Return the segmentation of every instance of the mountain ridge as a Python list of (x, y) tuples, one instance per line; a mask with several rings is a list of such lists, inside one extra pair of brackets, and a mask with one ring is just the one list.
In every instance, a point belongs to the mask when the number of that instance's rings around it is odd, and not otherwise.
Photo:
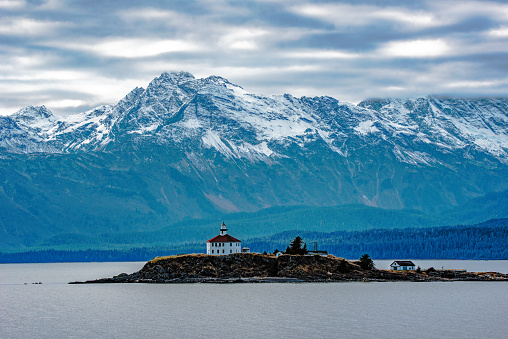
[[(101, 150), (119, 136), (127, 134), (151, 137), (153, 142), (180, 141), (186, 137), (199, 136), (204, 147), (212, 147), (227, 156), (243, 157), (244, 153), (252, 152), (268, 156), (279, 154), (268, 146), (270, 142), (289, 139), (304, 147), (306, 138), (320, 138), (334, 151), (346, 157), (351, 145), (345, 148), (343, 143), (354, 137), (366, 141), (378, 142), (410, 136), (409, 142), (431, 145), (441, 153), (451, 149), (473, 148), (493, 156), (498, 161), (508, 163), (508, 132), (507, 99), (438, 99), (433, 96), (411, 99), (369, 99), (356, 105), (345, 103), (330, 97), (296, 98), (288, 94), (267, 97), (251, 94), (226, 79), (216, 76), (200, 79), (187, 72), (165, 73), (151, 81), (146, 90), (138, 86), (115, 105), (100, 106), (89, 111), (58, 118), (43, 106), (37, 107), (28, 106), (9, 116), (0, 118), (3, 127), (8, 119), (18, 126), (20, 131), (33, 136), (33, 141), (39, 142), (40, 148), (29, 147), (32, 143), (28, 141), (25, 148), (13, 146), (23, 144), (22, 138), (2, 136), (0, 145), (7, 153), (27, 153), (44, 151), (49, 153), (79, 150)], [(392, 145), (392, 151), (399, 161), (424, 165), (440, 162), (425, 150), (412, 151), (400, 143)], [(242, 133), (240, 137), (227, 128), (233, 121)], [(33, 122), (27, 121), (31, 111), (32, 116), (40, 116)], [(475, 118), (468, 125), (466, 118)], [(214, 111), (219, 119), (213, 119)], [(241, 143), (239, 139), (251, 141)]]

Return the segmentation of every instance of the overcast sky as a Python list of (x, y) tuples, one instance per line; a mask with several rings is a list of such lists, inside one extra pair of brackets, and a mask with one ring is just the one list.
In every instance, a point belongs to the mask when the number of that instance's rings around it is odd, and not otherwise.
[(275, 0), (251, 1), (231, 0), (131, 1), (0, 0), (0, 114), (10, 114), (27, 105), (45, 105), (56, 114), (70, 114), (103, 104), (114, 104), (136, 86), (145, 87), (155, 77), (166, 71), (188, 70), (197, 77), (219, 75), (253, 93), (270, 95), (288, 93), (299, 97), (328, 95), (341, 100), (355, 103), (371, 97), (411, 97), (432, 94), (459, 96), (508, 96), (508, 5), (503, 1), (335, 1)]

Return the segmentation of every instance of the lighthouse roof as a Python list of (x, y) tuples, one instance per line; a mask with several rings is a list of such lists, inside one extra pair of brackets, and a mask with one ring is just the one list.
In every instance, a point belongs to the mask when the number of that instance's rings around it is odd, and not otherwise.
[(207, 241), (208, 242), (241, 242), (241, 241), (231, 236), (226, 234), (227, 235), (219, 235)]

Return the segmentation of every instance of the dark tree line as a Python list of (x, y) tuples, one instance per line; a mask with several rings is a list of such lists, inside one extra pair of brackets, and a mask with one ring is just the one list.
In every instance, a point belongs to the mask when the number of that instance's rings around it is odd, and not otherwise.
[[(266, 238), (247, 239), (243, 242), (254, 252), (263, 253), (264, 251), (271, 252), (277, 248), (284, 248), (291, 242), (286, 251), (292, 247), (307, 250), (304, 241), (318, 242), (320, 250), (324, 250), (333, 255), (355, 260), (367, 252), (372, 258), (379, 259), (409, 258), (414, 259), (501, 259), (508, 260), (508, 219), (497, 219), (473, 226), (397, 229), (383, 229), (349, 232), (311, 232), (293, 231), (280, 233)], [(62, 262), (117, 261), (144, 261), (160, 256), (182, 253), (201, 253), (205, 251), (204, 243), (191, 243), (186, 245), (167, 247), (149, 247), (120, 250), (51, 250), (30, 251), (18, 253), (0, 253), (0, 263)], [(300, 239), (296, 241), (297, 234)]]
[[(381, 259), (403, 258), (426, 259), (508, 259), (508, 219), (497, 219), (473, 226), (437, 227), (429, 228), (386, 229), (347, 232), (343, 231), (326, 233), (322, 232), (297, 232), (308, 242), (318, 242), (320, 250), (327, 250), (329, 254), (351, 259), (359, 258), (363, 253), (369, 253), (372, 258)], [(280, 248), (294, 237), (295, 232), (283, 232), (270, 237), (264, 238), (251, 239), (249, 245), (250, 249), (257, 252), (259, 248)]]
[[(128, 261), (147, 261), (159, 256), (163, 256), (184, 253), (202, 252), (202, 247), (200, 250), (192, 250), (194, 247), (189, 247), (190, 251), (178, 252), (173, 249), (155, 248), (133, 248), (125, 250), (94, 250), (90, 249), (86, 250), (55, 250), (51, 249), (16, 253), (0, 253), (0, 263), (32, 263), (55, 262), (95, 262)], [(196, 244), (194, 249), (200, 248)]]

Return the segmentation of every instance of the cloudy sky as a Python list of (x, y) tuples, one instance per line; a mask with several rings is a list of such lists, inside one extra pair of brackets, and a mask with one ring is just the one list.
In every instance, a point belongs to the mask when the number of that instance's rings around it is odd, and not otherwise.
[(349, 1), (271, 0), (253, 1), (230, 0), (135, 1), (127, 0), (94, 1), (34, 0), (0, 0), (0, 114), (10, 114), (27, 105), (44, 105), (57, 114), (70, 114), (103, 104), (114, 104), (136, 86), (146, 87), (150, 80), (166, 71), (186, 70), (198, 77), (220, 75), (254, 93), (270, 95), (288, 93), (298, 96), (330, 95), (340, 100), (356, 103), (371, 97), (409, 97), (433, 94), (460, 96), (508, 96), (508, 4), (503, 1)]

